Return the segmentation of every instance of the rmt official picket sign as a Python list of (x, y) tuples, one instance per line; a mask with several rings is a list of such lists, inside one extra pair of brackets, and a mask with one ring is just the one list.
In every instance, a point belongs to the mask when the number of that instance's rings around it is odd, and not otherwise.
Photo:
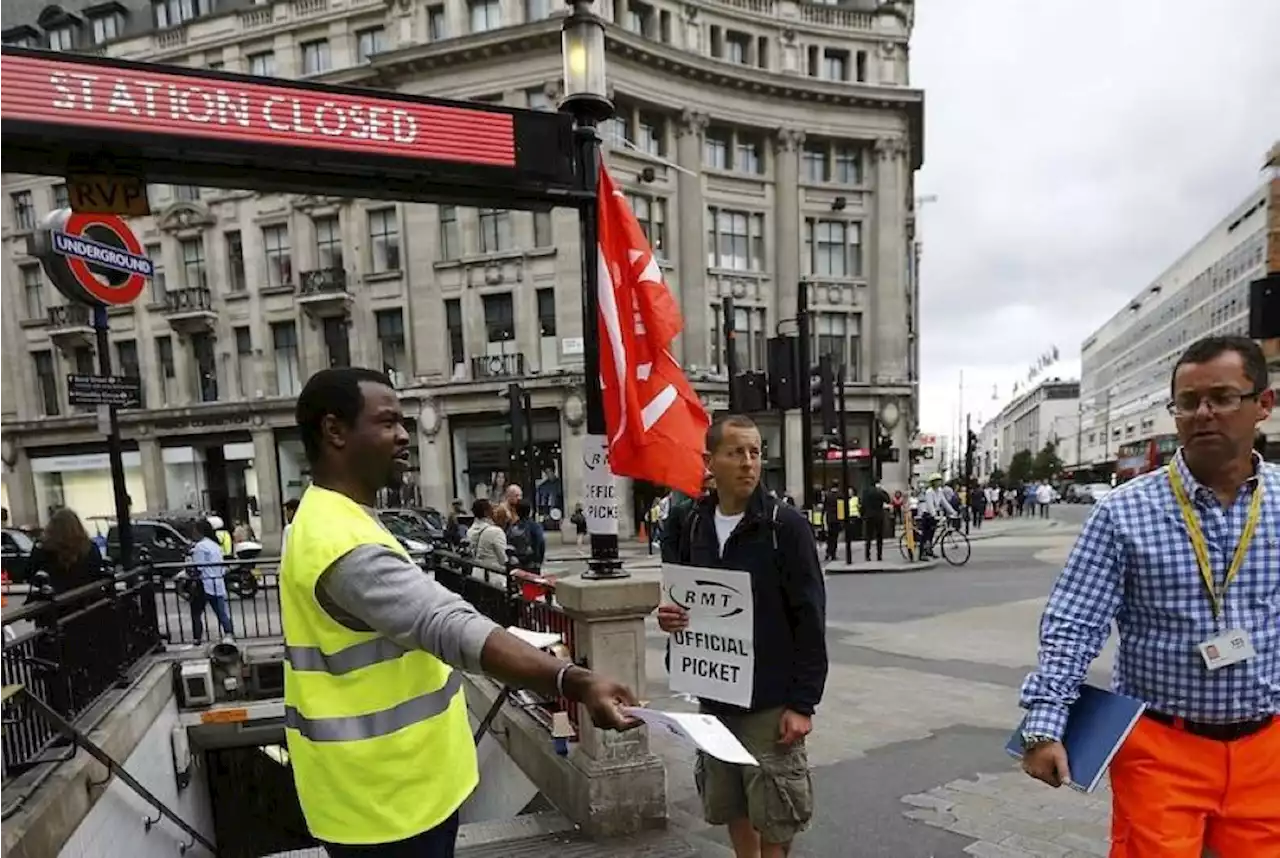
[(114, 215), (74, 213), (69, 208), (52, 211), (43, 219), (38, 230), (31, 240), (31, 251), (42, 263), (53, 285), (71, 301), (92, 306), (116, 306), (129, 304), (137, 299), (154, 273), (153, 263), (144, 254), (142, 245), (124, 220)]

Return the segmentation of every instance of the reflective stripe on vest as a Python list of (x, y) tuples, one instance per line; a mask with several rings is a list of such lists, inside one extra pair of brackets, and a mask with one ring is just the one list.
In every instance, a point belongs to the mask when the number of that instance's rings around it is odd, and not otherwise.
[(296, 730), (307, 739), (314, 742), (339, 742), (363, 740), (384, 736), (441, 714), (448, 709), (454, 697), (463, 685), (458, 671), (451, 671), (445, 685), (438, 690), (415, 697), (386, 710), (355, 716), (320, 718), (307, 718), (291, 705), (285, 707), (285, 727)]
[(385, 638), (378, 638), (350, 646), (329, 655), (318, 647), (296, 646), (285, 646), (286, 658), (294, 671), (317, 672), (340, 676), (368, 666), (401, 658), (408, 651), (395, 642)]

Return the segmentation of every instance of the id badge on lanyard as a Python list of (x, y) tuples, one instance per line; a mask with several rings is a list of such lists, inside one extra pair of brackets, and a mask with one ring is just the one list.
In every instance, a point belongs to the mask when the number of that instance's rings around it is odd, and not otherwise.
[(1219, 634), (1197, 645), (1207, 668), (1211, 671), (1247, 660), (1255, 654), (1248, 632), (1242, 629), (1223, 630), (1226, 591), (1237, 575), (1244, 561), (1261, 516), (1263, 490), (1261, 482), (1255, 487), (1244, 529), (1221, 585), (1217, 583), (1204, 533), (1176, 466), (1171, 464), (1169, 468), (1170, 481), (1183, 519), (1187, 528), (1202, 579), (1212, 607)]

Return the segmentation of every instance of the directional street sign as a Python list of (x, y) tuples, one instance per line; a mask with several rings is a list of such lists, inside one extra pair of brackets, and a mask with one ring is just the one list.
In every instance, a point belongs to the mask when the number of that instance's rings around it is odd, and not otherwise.
[(97, 406), (102, 405), (125, 407), (135, 406), (141, 404), (141, 380), (135, 377), (68, 374), (67, 379), (68, 398), (71, 405)]

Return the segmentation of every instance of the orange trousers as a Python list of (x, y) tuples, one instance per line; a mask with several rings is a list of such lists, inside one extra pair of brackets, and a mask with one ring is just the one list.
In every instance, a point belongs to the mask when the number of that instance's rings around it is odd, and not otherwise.
[(1280, 719), (1254, 735), (1228, 743), (1206, 739), (1143, 717), (1113, 760), (1110, 771), (1113, 800), (1111, 858), (1200, 858), (1206, 846), (1219, 858), (1280, 858)]

